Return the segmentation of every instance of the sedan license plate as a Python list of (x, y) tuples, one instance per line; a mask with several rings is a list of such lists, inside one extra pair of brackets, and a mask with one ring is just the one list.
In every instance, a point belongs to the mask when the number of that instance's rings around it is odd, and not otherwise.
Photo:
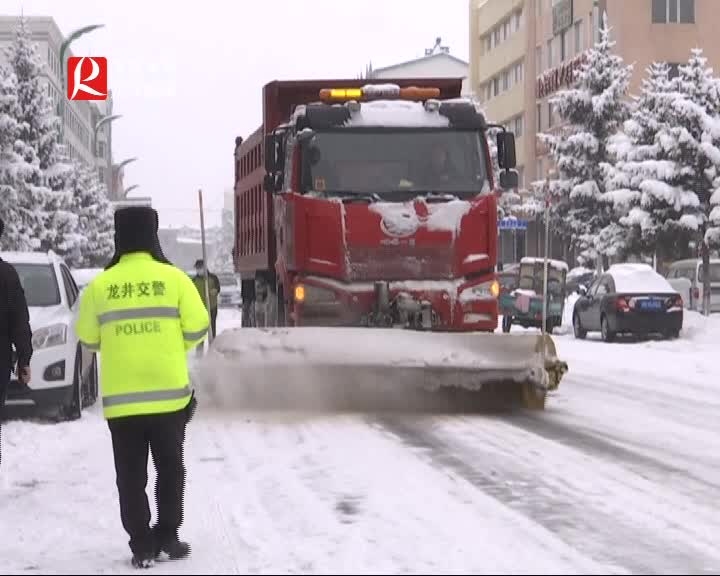
[(641, 310), (656, 311), (663, 309), (663, 304), (662, 300), (654, 299), (649, 299), (647, 300), (643, 300), (639, 301), (639, 307)]

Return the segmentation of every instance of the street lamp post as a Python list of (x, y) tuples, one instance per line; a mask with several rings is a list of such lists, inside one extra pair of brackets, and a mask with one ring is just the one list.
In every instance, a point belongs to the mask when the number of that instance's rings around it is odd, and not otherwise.
[(126, 196), (133, 190), (138, 188), (140, 186), (137, 184), (130, 186), (124, 190), (124, 197), (128, 197)]
[(60, 110), (61, 128), (61, 137), (64, 137), (65, 123), (65, 104), (67, 97), (67, 85), (65, 56), (71, 43), (86, 34), (97, 29), (105, 27), (105, 24), (96, 24), (82, 27), (74, 31), (61, 43), (59, 51), (60, 67), (60, 78), (63, 95), (60, 100), (61, 104)]
[[(126, 159), (119, 163), (113, 165), (113, 173), (117, 172), (118, 176), (118, 182), (121, 182), (120, 177), (122, 169), (129, 164), (137, 160), (138, 158), (134, 157)], [(127, 190), (119, 190), (117, 198), (112, 198), (115, 200), (121, 200), (127, 196)]]
[[(107, 138), (108, 144), (107, 149), (105, 152), (106, 158), (106, 174), (105, 178), (106, 192), (108, 197), (112, 197), (112, 156), (111, 154), (112, 150), (109, 144), (110, 138)], [(97, 156), (97, 135), (99, 130), (103, 125), (108, 124), (122, 117), (122, 115), (117, 115), (109, 114), (99, 119), (95, 126), (94, 125), (93, 138), (95, 156)], [(111, 136), (110, 131), (107, 135)]]

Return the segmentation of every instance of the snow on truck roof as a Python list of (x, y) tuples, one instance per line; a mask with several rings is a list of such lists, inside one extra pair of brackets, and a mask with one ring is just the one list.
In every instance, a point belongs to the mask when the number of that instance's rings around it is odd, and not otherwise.
[(615, 264), (608, 268), (607, 273), (613, 278), (616, 293), (634, 294), (643, 293), (674, 293), (676, 292), (665, 278), (660, 275), (649, 264), (635, 263), (625, 263), (621, 264)]
[(395, 100), (376, 100), (360, 103), (360, 110), (352, 113), (349, 119), (345, 122), (345, 126), (350, 127), (373, 126), (409, 127), (449, 127), (449, 119), (435, 111), (427, 111), (422, 102)]
[[(548, 266), (562, 271), (568, 271), (568, 266), (565, 262), (558, 260), (548, 259)], [(523, 257), (520, 262), (522, 264), (526, 264), (533, 265), (537, 263), (544, 264), (544, 259), (540, 257)]]

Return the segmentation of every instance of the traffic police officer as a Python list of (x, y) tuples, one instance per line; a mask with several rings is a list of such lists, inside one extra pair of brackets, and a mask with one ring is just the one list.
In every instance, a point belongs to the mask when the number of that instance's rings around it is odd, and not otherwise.
[[(157, 235), (158, 223), (157, 211), (147, 207), (128, 207), (115, 211), (115, 254), (109, 266), (91, 282), (83, 293), (76, 328), (77, 335), (84, 346), (100, 352), (103, 411), (111, 433), (122, 524), (130, 538), (129, 543), (134, 567), (149, 567), (163, 552), (173, 559), (185, 557), (190, 553), (190, 545), (179, 540), (178, 531), (183, 519), (183, 502), (185, 475), (183, 448), (186, 426), (195, 408), (194, 395), (190, 388), (186, 352), (203, 341), (209, 328), (208, 313), (192, 281), (185, 272), (171, 265), (163, 255)], [(146, 493), (148, 453), (151, 449), (157, 473), (156, 493), (158, 514), (157, 524), (150, 529), (151, 514)]]

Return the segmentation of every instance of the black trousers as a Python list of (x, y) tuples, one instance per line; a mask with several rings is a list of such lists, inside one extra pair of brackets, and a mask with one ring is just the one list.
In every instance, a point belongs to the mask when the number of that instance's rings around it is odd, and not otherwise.
[(4, 420), (5, 416), (5, 406), (7, 395), (7, 389), (9, 385), (9, 376), (5, 377), (5, 376), (0, 375), (0, 468), (2, 461), (2, 424)]
[(211, 324), (213, 337), (217, 336), (216, 321), (217, 320), (218, 308), (215, 308), (211, 309)]
[[(183, 503), (186, 475), (183, 453), (188, 411), (184, 409), (173, 413), (124, 417), (108, 420), (112, 441), (122, 524), (130, 538), (129, 545), (134, 555), (154, 554), (156, 539), (161, 540), (177, 538), (179, 529), (183, 521)], [(151, 513), (146, 490), (148, 479), (148, 458), (150, 450), (157, 471), (156, 496), (158, 515), (154, 536), (150, 528)]]

